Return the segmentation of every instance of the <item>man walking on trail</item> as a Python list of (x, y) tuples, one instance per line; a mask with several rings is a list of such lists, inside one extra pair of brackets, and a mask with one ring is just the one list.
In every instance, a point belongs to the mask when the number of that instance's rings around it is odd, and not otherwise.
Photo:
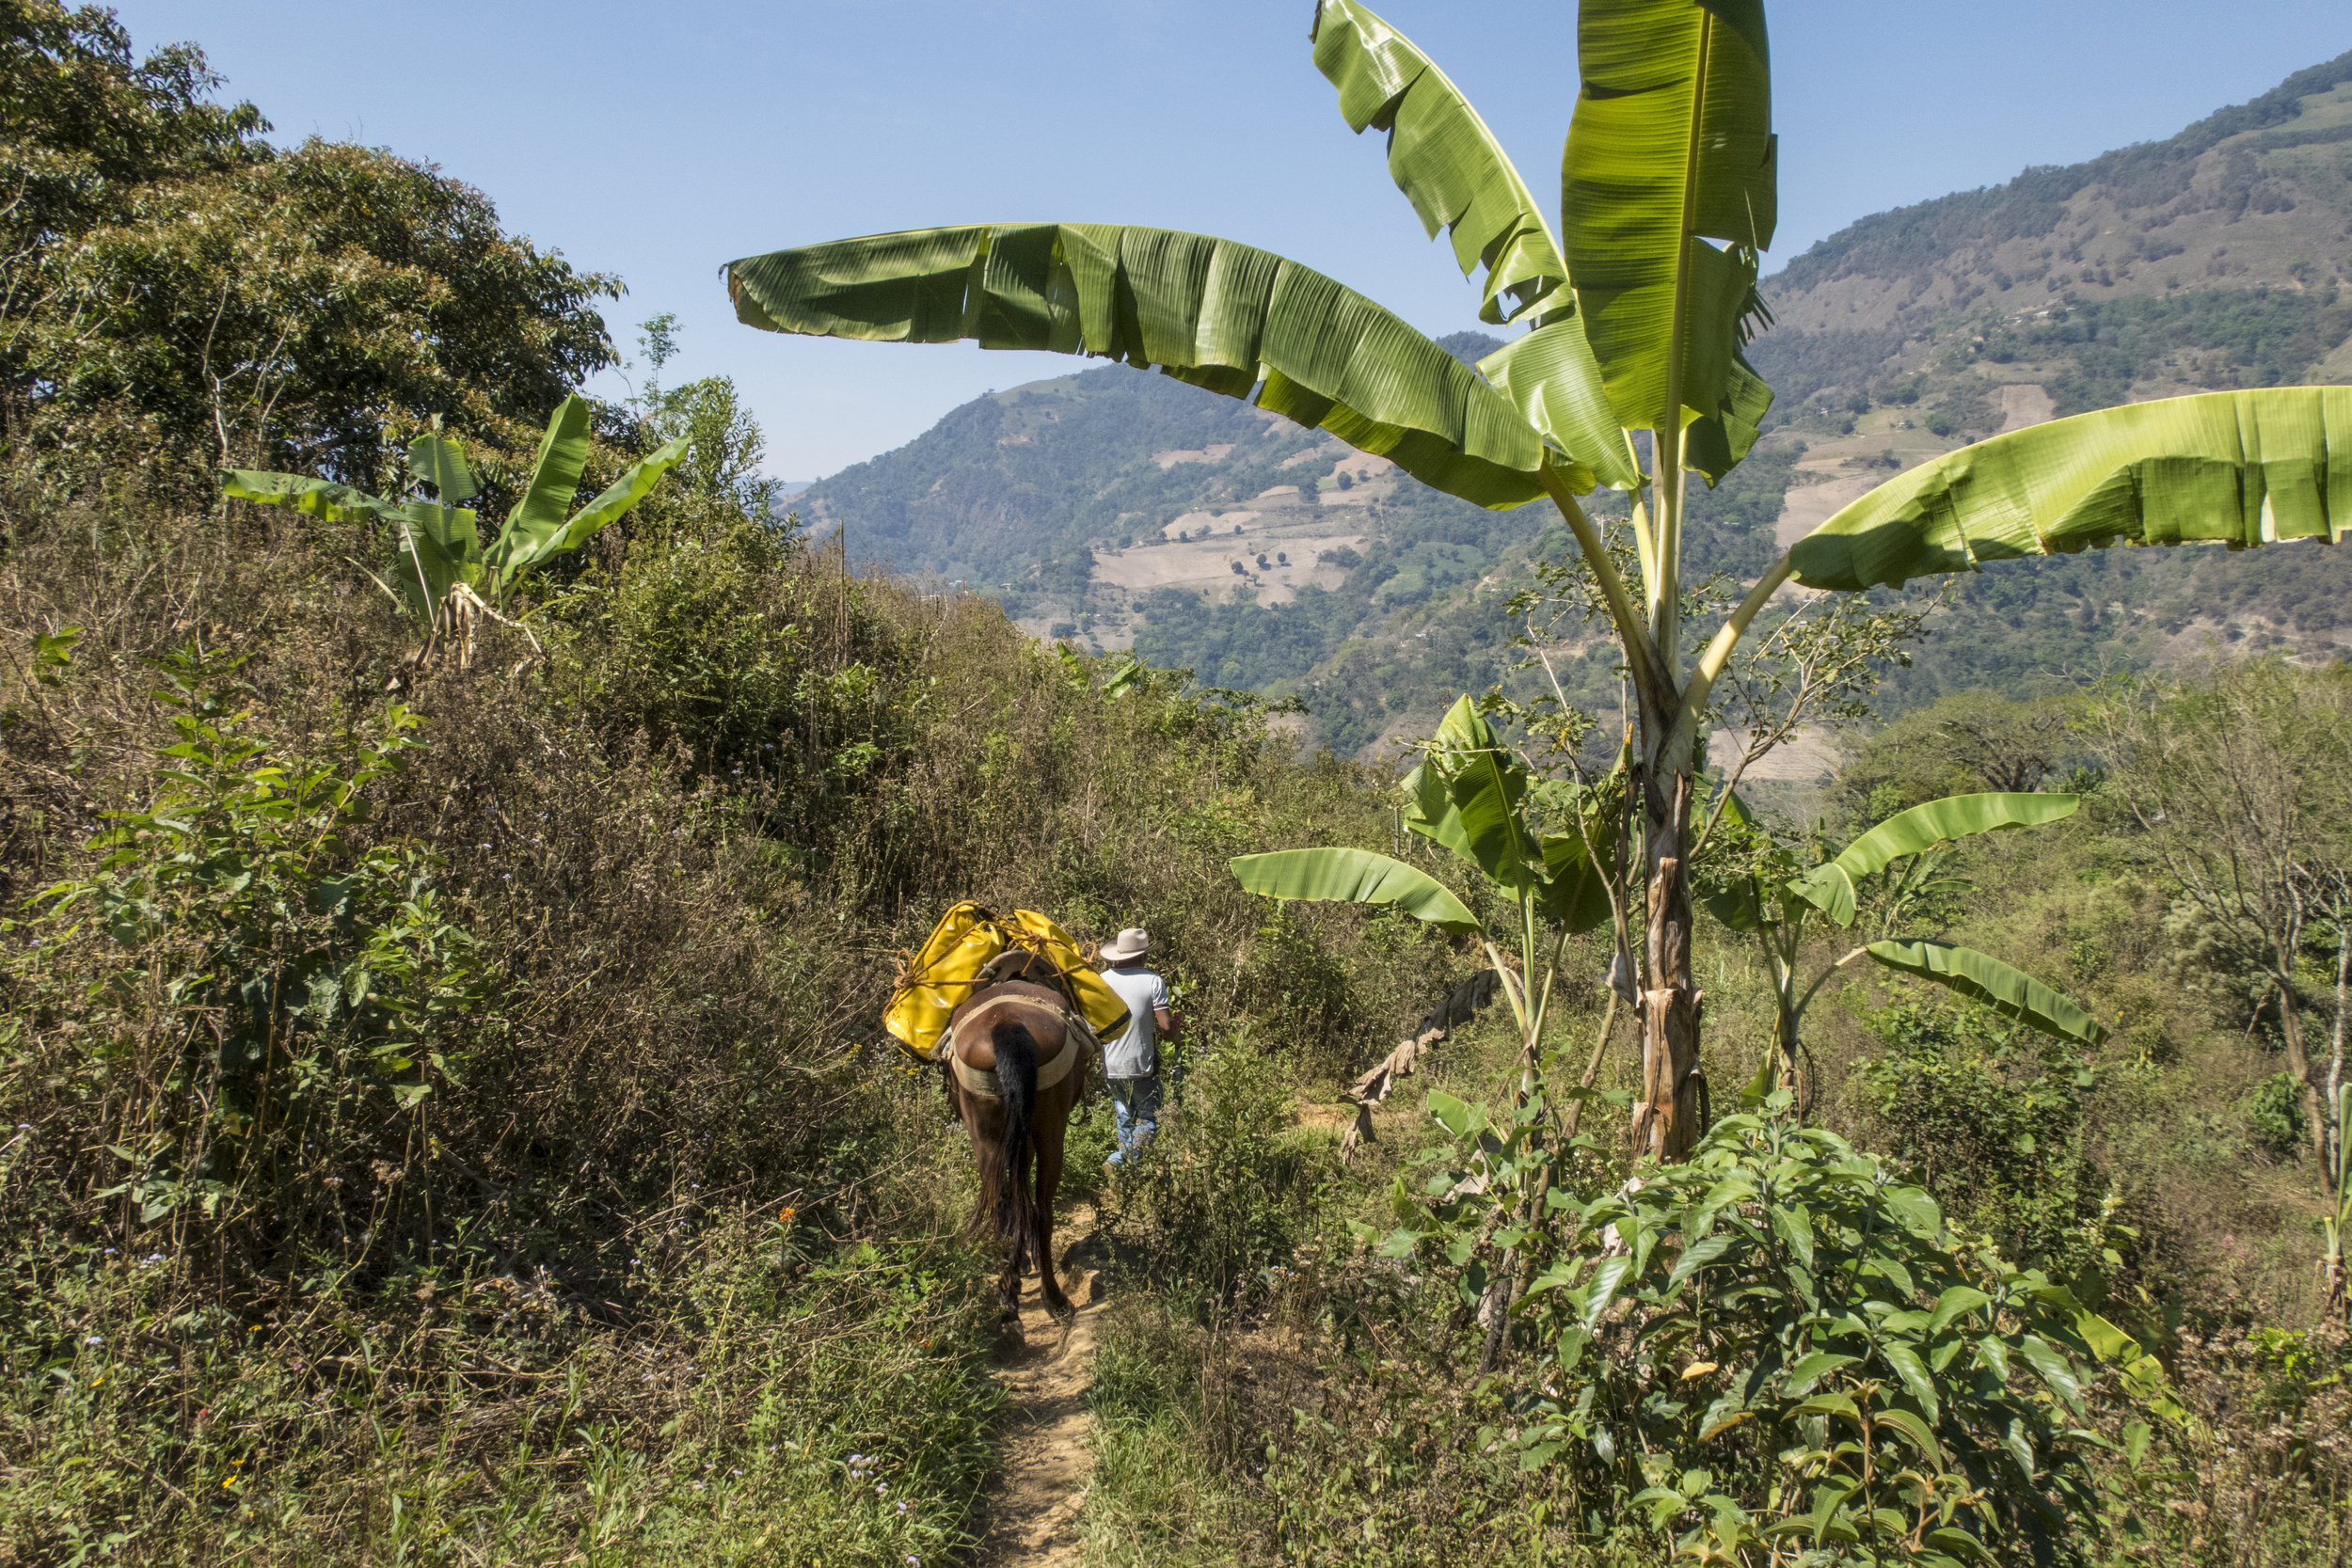
[(1137, 1149), (1155, 1134), (1163, 1090), (1157, 1073), (1156, 1044), (1162, 1034), (1173, 1040), (1176, 1031), (1169, 1008), (1169, 993), (1162, 976), (1140, 964), (1150, 943), (1143, 928), (1125, 928), (1102, 949), (1103, 978), (1127, 1004), (1131, 1020), (1124, 1033), (1104, 1043), (1104, 1073), (1114, 1102), (1118, 1148), (1105, 1164), (1114, 1170), (1128, 1163)]

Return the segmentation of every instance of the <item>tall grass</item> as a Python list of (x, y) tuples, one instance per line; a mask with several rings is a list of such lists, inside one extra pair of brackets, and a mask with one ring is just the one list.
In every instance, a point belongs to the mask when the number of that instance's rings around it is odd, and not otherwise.
[[(956, 898), (1046, 909), (1085, 936), (1146, 924), (1201, 1042), (1281, 1059), (1285, 1077), (1332, 1084), (1385, 1043), (1386, 1020), (1469, 962), (1444, 942), (1343, 913), (1275, 925), (1224, 876), (1223, 857), (1265, 843), (1385, 836), (1357, 768), (1295, 760), (1248, 706), (1201, 699), (1167, 674), (1106, 698), (1096, 667), (1031, 645), (993, 607), (864, 572), (719, 505), (668, 499), (612, 532), (532, 614), (539, 643), (418, 683), (398, 723), (382, 692), (412, 633), (357, 563), (381, 542), (292, 516), (19, 500), (0, 563), (0, 636), (10, 647), (0, 795), (8, 944), (1, 997), (0, 1561), (931, 1561), (961, 1549), (990, 1460), (984, 1258), (960, 1238), (971, 1179), (935, 1084), (882, 1042), (878, 1017), (902, 956)], [(30, 679), (32, 636), (80, 628), (68, 663)]]

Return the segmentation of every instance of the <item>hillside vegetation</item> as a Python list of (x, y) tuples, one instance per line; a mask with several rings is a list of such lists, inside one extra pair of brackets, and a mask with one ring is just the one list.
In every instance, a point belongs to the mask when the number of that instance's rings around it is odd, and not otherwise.
[[(1773, 1056), (1770, 978), (1751, 935), (1700, 919), (1719, 1131), (1703, 1157), (1805, 1187), (1819, 1210), (1706, 1200), (1758, 1274), (1689, 1311), (1691, 1275), (1614, 1218), (1712, 1190), (1629, 1156), (1639, 1055), (1608, 987), (1606, 936), (1569, 936), (1533, 1112), (1512, 1124), (1521, 1042), (1481, 997), (1488, 952), (1392, 911), (1253, 898), (1232, 858), (1311, 844), (1376, 848), (1452, 884), (1483, 918), (1510, 901), (1415, 833), (1384, 773), (1281, 731), (1254, 658), (1375, 740), (1408, 720), (1423, 688), (1482, 689), (1509, 633), (1489, 578), (1562, 542), (1467, 513), (1246, 410), (1218, 425), (1177, 386), (1110, 370), (993, 399), (966, 432), (1046, 491), (1068, 462), (1053, 430), (1159, 407), (1152, 453), (1097, 474), (1120, 506), (1203, 545), (1258, 596), (1140, 595), (1143, 663), (1040, 643), (1010, 610), (1052, 592), (1050, 552), (997, 598), (872, 566), (777, 507), (756, 427), (723, 377), (596, 406), (578, 500), (671, 440), (689, 454), (633, 512), (525, 579), (465, 663), (385, 583), (406, 561), (390, 528), (220, 499), (222, 463), (285, 468), (395, 492), (409, 438), (438, 429), (481, 474), (485, 533), (516, 500), (538, 430), (582, 373), (616, 356), (601, 306), (617, 287), (506, 234), (487, 196), (386, 151), (316, 141), (276, 151), (187, 47), (140, 56), (110, 16), (24, 0), (0, 55), (17, 205), (0, 326), (0, 1563), (924, 1565), (972, 1561), (990, 1526), (1007, 1396), (969, 1147), (930, 1067), (888, 1043), (879, 1019), (909, 954), (957, 900), (1045, 910), (1084, 941), (1142, 924), (1186, 1021), (1166, 1130), (1117, 1183), (1099, 1085), (1074, 1125), (1067, 1196), (1106, 1291), (1076, 1550), (1090, 1564), (1665, 1564), (1743, 1504), (1794, 1530), (1836, 1512), (1776, 1478), (1867, 1471), (1892, 1561), (1947, 1562), (1928, 1521), (1958, 1497), (1938, 1433), (1966, 1438), (2010, 1560), (2338, 1568), (2352, 1559), (2352, 1349), (2318, 1263), (2331, 1210), (2303, 1066), (2343, 1052), (2352, 922), (2345, 673), (2264, 660), (2085, 693), (1958, 690), (1876, 730), (1820, 795), (1820, 828), (1765, 820), (1711, 844), (1708, 886), (1952, 791), (2078, 792), (2081, 810), (2042, 828), (1974, 837), (1902, 892), (1904, 918), (2063, 985), (2109, 1029), (2087, 1046), (1881, 970), (1837, 970), (1808, 1023), (1811, 1126), (1739, 1085)], [(1941, 1342), (1899, 1395), (1842, 1361), (1808, 1407), (1790, 1395), (1786, 1452), (1702, 1417), (1748, 1370), (1729, 1354), (1772, 1325), (1763, 1291), (1833, 1291), (1831, 1320)], [(1640, 1296), (1581, 1319), (1549, 1285), (1482, 1322), (1507, 1232), (1470, 1218), (1535, 1132), (1562, 1179), (1546, 1211)], [(2282, 821), (2308, 908), (2280, 949), (2219, 895), (2201, 849)], [(1421, 1065), (1363, 1119), (1343, 1090), (1412, 1037)], [(1324, 515), (1364, 516), (1278, 605), (1285, 539), (1339, 537)], [(1770, 525), (1769, 483), (1717, 492), (1725, 540)], [(123, 268), (173, 245), (183, 261), (125, 295)], [(1386, 596), (1379, 638), (1327, 607)], [(1607, 655), (1582, 655), (1578, 692), (1614, 685)], [(2050, 1343), (2095, 1324), (2079, 1373)], [(643, 327), (657, 379), (673, 324)]]

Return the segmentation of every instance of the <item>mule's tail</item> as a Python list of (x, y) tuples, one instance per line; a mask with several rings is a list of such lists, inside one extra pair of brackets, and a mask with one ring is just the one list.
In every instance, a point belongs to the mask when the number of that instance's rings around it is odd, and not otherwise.
[(1038, 1097), (1038, 1046), (1028, 1030), (1016, 1021), (995, 1023), (991, 1035), (1005, 1115), (998, 1158), (1002, 1174), (996, 1212), (997, 1235), (1014, 1241), (1016, 1264), (1030, 1232), (1035, 1200), (1030, 1182), (1033, 1163), (1032, 1122)]

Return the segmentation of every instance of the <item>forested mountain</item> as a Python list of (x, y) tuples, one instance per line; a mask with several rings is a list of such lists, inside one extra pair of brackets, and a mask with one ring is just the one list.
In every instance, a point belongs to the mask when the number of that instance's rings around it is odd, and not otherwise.
[[(1752, 578), (1790, 540), (1898, 469), (1995, 432), (2117, 403), (2213, 389), (2352, 377), (2352, 54), (2159, 141), (1864, 219), (1800, 255), (1763, 285), (1776, 323), (1750, 350), (1777, 397), (1756, 453), (1692, 507), (1699, 562)], [(913, 443), (817, 483), (803, 499), (813, 520), (848, 526), (852, 552), (973, 584), (1001, 599), (1030, 628), (1195, 669), (1210, 683), (1305, 696), (1318, 737), (1350, 752), (1423, 727), (1453, 694), (1497, 680), (1508, 630), (1496, 612), (1531, 551), (1565, 549), (1546, 508), (1486, 514), (1278, 418), (1163, 377), (1112, 366), (993, 394), (960, 408)], [(2314, 650), (2338, 645), (2352, 571), (2334, 551), (2304, 550), (2260, 558), (2217, 552), (2114, 552), (2001, 565), (1965, 582), (1961, 596), (2000, 634), (1939, 635), (1887, 693), (1895, 707), (1979, 685), (2045, 687), (2194, 654), (2217, 642)], [(1468, 360), (1499, 345), (1469, 332), (1446, 342)]]

